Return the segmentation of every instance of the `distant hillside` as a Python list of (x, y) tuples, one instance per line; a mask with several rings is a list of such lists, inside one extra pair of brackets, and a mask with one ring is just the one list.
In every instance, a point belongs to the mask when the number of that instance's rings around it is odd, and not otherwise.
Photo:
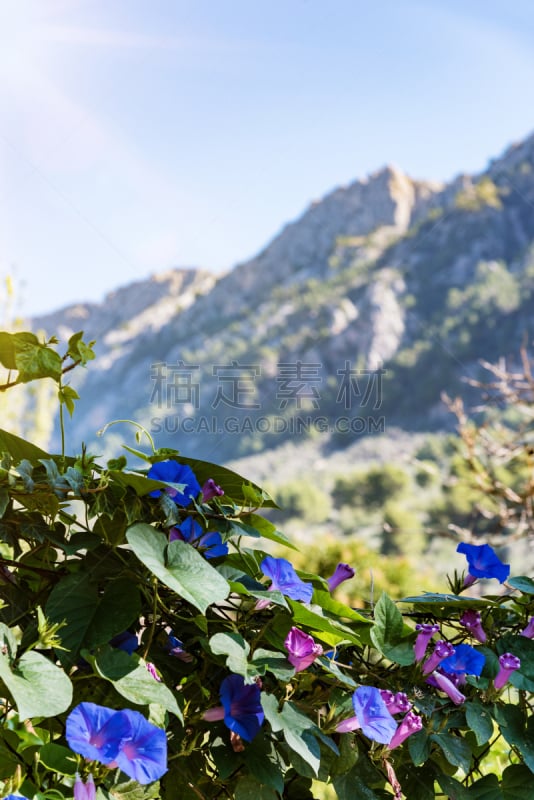
[(391, 166), (329, 194), (289, 225), (255, 257), (218, 279), (206, 272), (177, 269), (125, 287), (109, 295), (102, 304), (77, 305), (31, 321), (34, 328), (64, 337), (80, 329), (97, 341), (98, 360), (84, 373), (81, 399), (68, 432), (74, 447), (83, 440), (100, 453), (106, 443), (96, 439), (96, 431), (112, 419), (130, 417), (151, 431), (158, 445), (176, 447), (188, 455), (227, 461), (283, 444), (289, 439), (314, 441), (317, 450), (329, 453), (353, 443), (357, 438), (392, 428), (416, 431), (444, 429), (452, 423), (440, 400), (441, 391), (466, 392), (461, 377), (478, 373), (478, 359), (516, 358), (520, 344), (532, 340), (534, 275), (534, 136), (508, 150), (479, 176), (461, 176), (447, 186), (413, 180)]

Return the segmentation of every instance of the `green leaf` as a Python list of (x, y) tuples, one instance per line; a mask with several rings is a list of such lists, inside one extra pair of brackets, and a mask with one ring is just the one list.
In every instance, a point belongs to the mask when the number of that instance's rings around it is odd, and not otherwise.
[(72, 417), (75, 408), (74, 401), (80, 399), (78, 393), (68, 385), (65, 385), (58, 390), (58, 396), (59, 402), (65, 405), (68, 411), (70, 416)]
[(357, 764), (347, 773), (333, 780), (333, 784), (338, 800), (375, 800), (379, 800), (378, 796), (369, 788), (359, 775), (359, 763), (355, 763)]
[(135, 491), (138, 496), (145, 496), (157, 489), (162, 489), (166, 484), (160, 481), (154, 480), (143, 475), (130, 472), (124, 472), (120, 470), (110, 470), (108, 474), (110, 479), (124, 488), (130, 487)]
[(92, 583), (90, 577), (74, 573), (63, 578), (54, 588), (50, 594), (45, 611), (46, 615), (51, 622), (66, 622), (59, 632), (62, 644), (66, 651), (58, 651), (58, 657), (67, 668), (75, 664), (82, 647), (89, 649), (108, 642), (116, 635), (122, 632), (139, 617), (141, 606), (139, 591), (128, 579), (120, 578), (109, 583), (101, 597), (99, 597), (96, 584)]
[(525, 763), (530, 770), (534, 773), (534, 736), (527, 727), (525, 714), (518, 706), (506, 705), (496, 705), (494, 709), (494, 718), (500, 728), (502, 734), (506, 741), (511, 745), (517, 747)]
[(2, 518), (9, 504), (10, 500), (8, 489), (5, 487), (0, 487), (0, 518)]
[(141, 662), (136, 654), (131, 655), (121, 650), (107, 647), (92, 659), (96, 669), (101, 676), (112, 683), (116, 690), (129, 701), (138, 705), (158, 704), (176, 716), (183, 722), (182, 712), (173, 693), (164, 683), (155, 679), (148, 671), (145, 664)]
[(207, 479), (212, 478), (224, 491), (226, 496), (239, 504), (248, 505), (248, 500), (243, 488), (247, 483), (263, 497), (263, 507), (276, 508), (278, 507), (268, 493), (255, 484), (251, 484), (238, 474), (222, 466), (201, 460), (184, 458), (181, 454), (176, 458), (181, 463), (190, 466), (197, 478), (201, 486)]
[(266, 717), (274, 732), (283, 731), (284, 737), (289, 747), (297, 753), (311, 768), (313, 772), (317, 777), (320, 763), (320, 748), (319, 743), (313, 735), (313, 731), (318, 730), (312, 721), (304, 715), (290, 702), (284, 703), (282, 710), (278, 712), (278, 702), (274, 696), (267, 693), (262, 693), (261, 701)]
[(265, 736), (259, 735), (246, 748), (244, 756), (246, 765), (249, 772), (258, 782), (274, 789), (281, 795), (284, 793), (284, 786), (283, 763), (273, 743)]
[(77, 759), (71, 750), (63, 746), (53, 743), (48, 743), (41, 747), (39, 751), (39, 761), (48, 769), (66, 776), (74, 776), (77, 770)]
[(472, 758), (471, 750), (467, 742), (461, 738), (445, 732), (435, 734), (431, 734), (430, 738), (439, 746), (450, 764), (459, 767), (467, 773), (469, 770)]
[(15, 359), (16, 367), (19, 371), (17, 381), (22, 382), (28, 382), (32, 380), (49, 377), (57, 381), (60, 379), (62, 370), (62, 360), (58, 353), (45, 344), (40, 343), (36, 337), (21, 339), (19, 334), (14, 334), (15, 340)]
[(246, 775), (240, 778), (236, 783), (234, 796), (235, 800), (279, 800), (279, 795), (276, 790), (267, 784), (261, 783), (251, 776)]
[(7, 332), (2, 331), (0, 334), (0, 362), (6, 369), (11, 370), (17, 369), (17, 366), (15, 358), (16, 351), (15, 350), (15, 341), (12, 334)]
[[(313, 610), (296, 601), (289, 599), (288, 602), (292, 610), (294, 622), (304, 626), (315, 632), (325, 632), (332, 634), (337, 643), (344, 641), (349, 641), (355, 644), (361, 644), (361, 640), (352, 629), (342, 623), (331, 620), (323, 615), (319, 606), (315, 606)], [(333, 645), (332, 639), (328, 643)]]
[(94, 344), (94, 340), (87, 344), (83, 340), (83, 331), (79, 331), (71, 336), (68, 341), (68, 348), (67, 353), (73, 361), (78, 361), (85, 366), (88, 361), (94, 359), (95, 355), (92, 348)]
[(441, 788), (447, 795), (447, 796), (456, 800), (469, 800), (470, 796), (470, 792), (459, 781), (448, 775), (441, 773), (436, 776), (436, 779)]
[(0, 652), (6, 652), (11, 661), (15, 659), (17, 648), (17, 642), (13, 633), (9, 627), (3, 623), (0, 623)]
[(443, 610), (471, 608), (476, 606), (483, 607), (490, 605), (495, 605), (495, 602), (486, 597), (485, 599), (470, 597), (463, 595), (432, 593), (424, 593), (423, 595), (415, 596), (411, 596), (399, 599), (397, 603), (406, 603), (411, 605), (430, 606), (435, 612), (434, 606), (438, 606)]
[(466, 720), (468, 725), (475, 734), (478, 746), (488, 743), (493, 734), (493, 721), (489, 708), (476, 701), (470, 701), (465, 704)]
[(532, 800), (532, 784), (533, 780), (532, 773), (525, 765), (511, 765), (505, 768), (502, 777), (502, 788), (504, 800)]
[(257, 514), (244, 514), (239, 520), (233, 522), (240, 527), (242, 523), (248, 529), (256, 530), (261, 537), (285, 546), (294, 550), (299, 550), (283, 532), (279, 531), (273, 523)]
[(388, 659), (404, 666), (410, 665), (414, 660), (413, 646), (406, 642), (401, 642), (404, 631), (404, 624), (402, 616), (396, 604), (383, 592), (375, 607), (374, 613), (375, 623), (370, 632), (371, 639), (375, 647)]
[(527, 576), (517, 576), (508, 579), (507, 583), (516, 589), (525, 594), (534, 594), (534, 580)]
[(372, 625), (372, 621), (357, 611), (333, 598), (330, 592), (315, 589), (313, 597), (314, 602), (321, 606), (322, 609), (335, 617), (361, 623), (367, 626)]
[(21, 719), (37, 716), (46, 718), (55, 716), (64, 712), (71, 705), (73, 691), (72, 684), (65, 672), (40, 653), (33, 651), (28, 651), (15, 663), (11, 665), (6, 655), (0, 654), (0, 677), (13, 697), (18, 712)]
[(408, 750), (413, 763), (416, 766), (420, 766), (428, 760), (431, 752), (431, 742), (427, 733), (424, 729), (410, 736), (408, 740)]
[(226, 664), (231, 672), (241, 675), (246, 679), (250, 677), (250, 674), (257, 674), (256, 670), (251, 671), (247, 662), (247, 658), (250, 651), (250, 646), (239, 633), (217, 633), (210, 638), (209, 645), (212, 652), (216, 655), (227, 655)]
[(9, 453), (16, 465), (24, 460), (28, 461), (35, 466), (39, 464), (42, 459), (49, 459), (51, 456), (40, 448), (15, 435), (4, 430), (0, 429), (0, 451)]
[(155, 576), (176, 593), (204, 613), (209, 606), (226, 599), (230, 590), (229, 584), (190, 544), (178, 540), (168, 544), (165, 536), (146, 523), (138, 523), (127, 529), (126, 538), (136, 556)]
[(267, 671), (274, 675), (278, 679), (285, 682), (289, 681), (295, 675), (295, 669), (283, 654), (279, 652), (258, 648), (253, 654), (252, 662), (258, 673), (262, 675)]
[[(470, 786), (467, 795), (468, 800), (504, 800), (504, 796), (499, 785), (499, 781), (496, 775), (493, 774), (485, 776), (478, 780)], [(514, 793), (513, 800), (521, 800), (521, 794)], [(524, 795), (524, 800), (528, 800), (527, 795)]]

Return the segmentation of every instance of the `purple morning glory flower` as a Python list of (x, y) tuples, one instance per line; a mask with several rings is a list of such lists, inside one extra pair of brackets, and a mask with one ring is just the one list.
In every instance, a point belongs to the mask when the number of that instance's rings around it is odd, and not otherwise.
[(356, 571), (346, 563), (339, 563), (331, 577), (327, 579), (328, 588), (330, 592), (334, 591), (340, 583), (353, 577)]
[(223, 490), (211, 477), (203, 484), (202, 489), (202, 502), (206, 503), (215, 497), (225, 495)]
[(481, 545), (474, 545), (463, 542), (457, 546), (457, 552), (464, 554), (468, 562), (468, 573), (464, 582), (464, 588), (470, 585), (478, 578), (497, 578), (501, 584), (507, 579), (510, 573), (510, 566), (502, 562), (491, 547), (487, 544)]
[(293, 626), (287, 634), (284, 644), (288, 652), (288, 660), (295, 668), (296, 672), (302, 671), (312, 664), (318, 656), (322, 655), (323, 651), (322, 646), (315, 642), (312, 636)]
[(428, 645), (433, 635), (439, 631), (439, 625), (435, 624), (423, 623), (416, 625), (416, 630), (418, 633), (414, 646), (415, 658), (416, 662), (421, 661), (425, 656)]
[(466, 674), (480, 676), (485, 663), (485, 656), (474, 648), (466, 644), (456, 645), (454, 653), (440, 662), (439, 669), (448, 674), (459, 675)]
[[(201, 489), (196, 477), (189, 466), (181, 464), (174, 460), (155, 462), (150, 468), (147, 474), (148, 478), (161, 481), (170, 484), (162, 490), (157, 489), (149, 493), (151, 497), (159, 497), (163, 491), (174, 500), (177, 505), (186, 506), (200, 493)], [(177, 488), (179, 484), (183, 488)]]
[(237, 735), (246, 741), (251, 741), (259, 731), (264, 720), (264, 714), (260, 698), (260, 688), (256, 683), (250, 684), (245, 684), (243, 676), (231, 674), (221, 682), (220, 692), (221, 706), (209, 709), (204, 713), (203, 718), (209, 721), (223, 720), (232, 733)]
[(402, 744), (406, 738), (422, 729), (422, 720), (420, 716), (409, 710), (401, 721), (398, 727), (389, 743), (389, 749), (394, 749)]
[(181, 540), (189, 543), (198, 549), (202, 550), (207, 559), (217, 558), (228, 554), (228, 544), (222, 542), (222, 538), (219, 532), (205, 532), (201, 525), (191, 517), (187, 517), (180, 525), (170, 529), (169, 541)]
[(462, 704), (465, 700), (465, 695), (462, 694), (452, 679), (438, 670), (437, 670), (426, 678), (426, 683), (427, 683), (436, 687), (448, 695), (452, 702), (458, 705)]
[(289, 597), (294, 600), (301, 600), (307, 603), (311, 601), (313, 593), (313, 588), (311, 584), (303, 582), (297, 575), (294, 568), (290, 562), (285, 559), (268, 556), (263, 559), (260, 567), (263, 573), (272, 580), (269, 590), (278, 590)]
[(390, 714), (405, 713), (409, 711), (412, 707), (412, 703), (404, 692), (398, 692), (395, 694), (388, 690), (380, 690), (380, 694), (386, 705)]
[(90, 760), (96, 760), (110, 767), (119, 767), (127, 775), (141, 784), (148, 784), (160, 778), (167, 770), (167, 743), (165, 731), (147, 721), (143, 715), (138, 712), (129, 710), (116, 711), (93, 703), (85, 702), (75, 707), (68, 716), (66, 722), (66, 737), (69, 745), (72, 750)]
[(363, 733), (369, 738), (383, 744), (389, 743), (397, 728), (397, 724), (381, 696), (379, 689), (367, 686), (360, 686), (353, 694), (352, 700), (355, 713)]
[(193, 660), (193, 656), (184, 649), (183, 644), (174, 634), (168, 633), (167, 643), (165, 648), (170, 655), (179, 659), (187, 663), (191, 662)]
[(529, 621), (526, 627), (521, 631), (521, 635), (528, 638), (534, 638), (534, 616), (532, 616)]
[(473, 609), (469, 609), (463, 613), (460, 619), (461, 624), (482, 644), (486, 642), (487, 637), (481, 623), (481, 613)]
[(96, 794), (96, 789), (91, 773), (88, 778), (85, 784), (83, 782), (78, 773), (76, 773), (74, 788), (74, 800), (95, 800)]
[(455, 649), (452, 644), (449, 643), (444, 640), (439, 640), (435, 645), (434, 651), (424, 664), (422, 670), (424, 675), (427, 675), (435, 670), (444, 659), (454, 655)]
[(494, 687), (497, 689), (501, 689), (508, 681), (511, 674), (521, 667), (521, 662), (519, 658), (510, 653), (505, 653), (499, 657), (500, 668), (498, 673), (494, 680)]

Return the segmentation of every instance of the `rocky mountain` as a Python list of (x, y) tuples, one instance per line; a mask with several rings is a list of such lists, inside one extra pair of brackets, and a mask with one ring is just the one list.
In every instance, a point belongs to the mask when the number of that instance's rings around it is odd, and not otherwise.
[(103, 303), (72, 306), (32, 321), (32, 327), (63, 338), (80, 329), (96, 341), (97, 357), (76, 386), (82, 396), (67, 435), (74, 444), (84, 441), (100, 454), (126, 435), (111, 428), (104, 440), (96, 440), (96, 432), (111, 420), (129, 418), (145, 426), (160, 446), (175, 447), (190, 456), (226, 461), (287, 443), (313, 441), (324, 454), (353, 444), (356, 439), (397, 429), (420, 431), (445, 428), (453, 423), (439, 397), (444, 389), (453, 394), (467, 391), (461, 377), (478, 374), (480, 359), (517, 358), (520, 345), (531, 341), (534, 322), (534, 136), (508, 149), (480, 175), (464, 175), (447, 185), (412, 180), (393, 166), (332, 192), (283, 229), (256, 257), (218, 278), (202, 271), (177, 269), (129, 285), (107, 296)]

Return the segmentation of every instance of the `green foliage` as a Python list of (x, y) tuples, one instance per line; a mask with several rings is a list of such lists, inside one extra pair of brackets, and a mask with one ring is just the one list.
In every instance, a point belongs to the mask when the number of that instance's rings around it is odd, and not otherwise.
[(307, 481), (301, 480), (293, 480), (280, 487), (276, 492), (276, 499), (281, 511), (277, 513), (282, 519), (294, 516), (306, 523), (320, 523), (327, 519), (331, 508), (330, 499), (327, 493), (320, 488)]
[[(346, 510), (355, 487), (360, 511), (366, 503), (389, 528), (398, 548), (388, 560), (355, 538), (322, 538), (321, 547), (290, 552), (299, 577), (283, 582), (289, 563), (269, 587), (264, 547), (289, 549), (286, 537), (260, 510), (277, 513), (269, 494), (231, 471), (206, 462), (192, 461), (171, 450), (133, 451), (147, 465), (133, 470), (120, 455), (101, 466), (90, 454), (56, 456), (7, 431), (0, 431), (0, 552), (1, 556), (0, 611), (0, 790), (36, 800), (72, 798), (75, 773), (93, 774), (99, 799), (134, 800), (179, 797), (294, 800), (316, 797), (322, 786), (339, 798), (386, 798), (450, 796), (509, 800), (523, 797), (534, 768), (532, 694), (534, 687), (534, 644), (523, 632), (534, 611), (534, 582), (528, 574), (510, 578), (507, 593), (476, 597), (465, 594), (462, 578), (452, 576), (449, 594), (429, 587), (414, 544), (422, 532), (418, 503), (405, 504), (412, 478), (405, 470), (388, 466), (371, 468), (351, 482), (337, 478), (332, 498)], [(128, 780), (99, 747), (104, 730), (90, 740), (102, 759), (88, 762), (70, 748), (66, 721), (81, 702), (96, 703), (112, 710), (133, 709), (167, 732), (168, 770), (149, 786)], [(467, 675), (460, 703), (428, 681), (414, 655), (419, 623), (435, 623), (451, 646), (477, 642), (459, 618), (465, 610), (479, 610), (488, 636), (479, 650), (486, 658), (481, 676)], [(43, 373), (57, 385), (60, 404), (72, 412), (75, 397), (64, 389), (64, 372), (91, 360), (93, 348), (75, 333), (62, 355), (53, 340), (43, 343), (31, 335), (0, 336), (2, 364), (14, 371), (13, 384), (40, 379)], [(533, 497), (525, 461), (517, 456), (494, 468), (473, 445), (477, 432), (470, 427), (468, 459), (453, 456), (449, 474), (459, 482), (475, 475), (473, 486), (487, 495), (486, 515), (499, 496), (516, 513)], [(363, 686), (407, 695), (421, 729), (396, 747), (377, 742), (371, 726), (378, 712), (373, 705), (344, 731), (354, 712), (352, 693)], [(210, 477), (221, 484), (225, 494), (176, 499), (177, 485), (148, 477), (153, 463), (177, 459), (195, 472), (200, 485)], [(299, 482), (279, 493), (304, 522), (321, 520), (338, 510), (324, 490)], [(238, 675), (247, 691), (258, 695), (255, 730), (235, 727), (239, 701), (228, 702), (219, 689), (229, 677)], [(504, 689), (495, 686), (499, 655), (514, 652), (522, 662)], [(315, 647), (305, 664), (288, 643), (295, 630)], [(335, 587), (330, 580), (339, 564), (353, 565), (357, 575)], [(496, 767), (495, 744), (514, 753), (514, 763)], [(121, 650), (117, 635), (133, 633), (137, 647)], [(294, 589), (309, 583), (309, 602), (294, 598)], [(209, 536), (215, 537), (222, 550), (210, 553)], [(199, 535), (186, 538), (186, 520)], [(134, 747), (120, 740), (126, 754)]]
[(487, 206), (492, 208), (499, 209), (503, 206), (500, 197), (500, 190), (489, 176), (483, 176), (476, 184), (458, 193), (455, 199), (455, 204), (458, 209), (466, 211), (478, 211)]
[(370, 509), (380, 508), (388, 501), (405, 491), (409, 484), (409, 477), (403, 469), (393, 464), (384, 464), (386, 465), (373, 467), (364, 472), (355, 472), (349, 475), (336, 478), (332, 494), (333, 500), (340, 505), (350, 504), (361, 505)]

